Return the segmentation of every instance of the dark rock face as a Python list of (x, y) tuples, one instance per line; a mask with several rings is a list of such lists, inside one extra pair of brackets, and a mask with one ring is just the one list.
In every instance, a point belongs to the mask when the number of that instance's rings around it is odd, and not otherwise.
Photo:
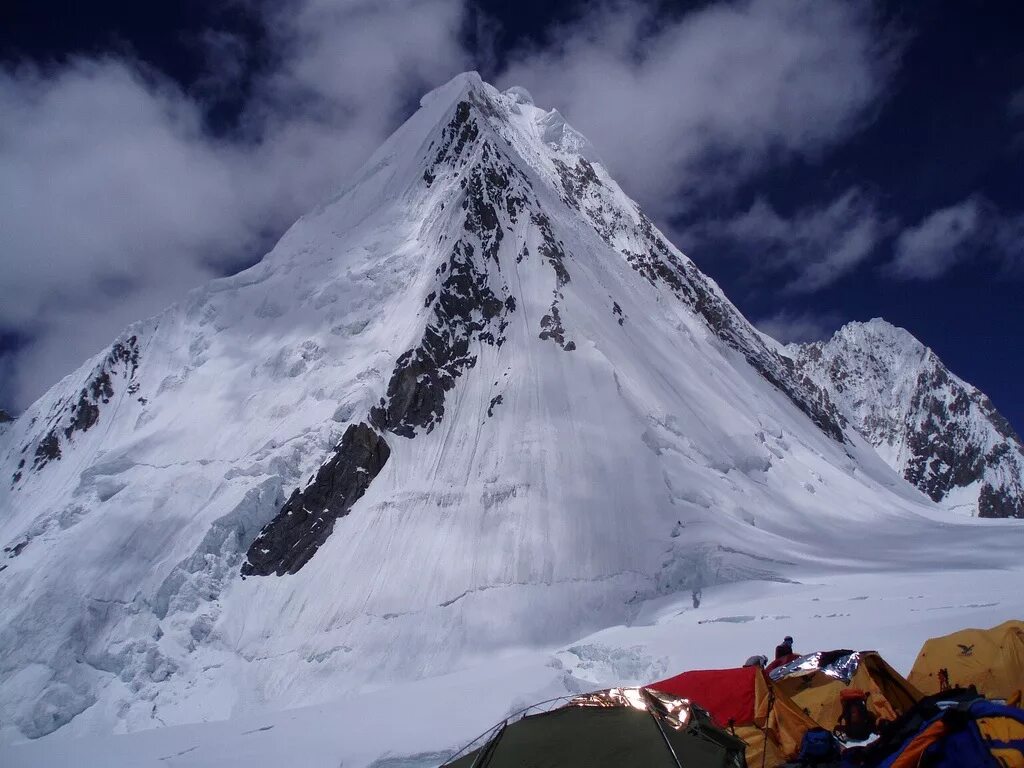
[(428, 186), (432, 184), (436, 176), (435, 168), (444, 162), (460, 156), (467, 144), (471, 144), (479, 134), (479, 129), (477, 123), (471, 116), (471, 104), (467, 101), (462, 101), (457, 105), (454, 116), (442, 133), (442, 139), (435, 155), (432, 168), (425, 171), (423, 177)]
[(14, 420), (12, 416), (4, 409), (0, 409), (0, 424), (12, 422)]
[[(454, 243), (450, 257), (434, 273), (440, 284), (427, 297), (425, 304), (432, 312), (421, 341), (398, 358), (385, 395), (370, 413), (370, 422), (378, 428), (410, 439), (420, 430), (430, 433), (443, 417), (446, 393), (454, 387), (457, 379), (476, 364), (477, 356), (471, 352), (473, 344), (503, 345), (509, 315), (516, 311), (516, 302), (501, 275), (499, 250), (505, 234), (504, 220), (515, 223), (529, 201), (530, 183), (519, 169), (502, 156), (478, 127), (478, 110), (486, 114), (489, 108), (486, 103), (461, 101), (446, 129), (429, 174), (433, 179), (462, 169), (464, 236)], [(488, 263), (494, 264), (495, 274), (488, 270)]]
[(429, 433), (443, 417), (445, 394), (455, 386), (456, 379), (475, 365), (477, 357), (469, 349), (473, 341), (500, 346), (504, 341), (503, 332), (507, 326), (505, 316), (514, 311), (515, 303), (511, 296), (502, 301), (489, 285), (486, 272), (475, 265), (473, 245), (459, 240), (449, 260), (438, 272), (446, 275), (433, 302), (433, 316), (419, 344), (399, 357), (388, 385), (386, 396), (371, 410), (370, 419), (375, 426), (404, 437), (415, 437), (417, 428)]
[(616, 316), (618, 324), (621, 326), (624, 325), (625, 317), (623, 311), (620, 306), (616, 301), (613, 301), (613, 307), (612, 312), (614, 316)]
[(1004, 487), (996, 488), (986, 482), (981, 488), (979, 495), (979, 517), (986, 518), (1024, 518), (1024, 498), (1019, 487), (1014, 490)]
[(390, 455), (390, 449), (381, 435), (367, 424), (359, 423), (348, 427), (333, 455), (317, 472), (312, 482), (303, 490), (296, 489), (278, 514), (260, 533), (249, 548), (241, 571), (243, 575), (294, 574), (311, 558), (332, 532), (336, 519), (345, 516), (385, 465)]
[(552, 293), (550, 312), (541, 317), (539, 339), (544, 340), (551, 340), (558, 344), (564, 351), (572, 351), (576, 349), (575, 342), (566, 338), (566, 330), (563, 324), (559, 306), (564, 297), (561, 290), (571, 281), (571, 277), (565, 265), (566, 256), (563, 243), (554, 237), (550, 220), (543, 212), (533, 212), (532, 221), (539, 231), (541, 239), (538, 249), (539, 253), (555, 273), (556, 283)]
[(37, 470), (40, 469), (50, 461), (60, 459), (62, 455), (59, 440), (55, 432), (52, 429), (37, 445), (33, 464), (33, 468)]
[(554, 341), (566, 351), (572, 351), (576, 349), (576, 344), (572, 341), (566, 341), (565, 336), (565, 332), (557, 304), (553, 302), (550, 314), (545, 314), (541, 319), (540, 323), (541, 331), (538, 337), (542, 340), (546, 340), (550, 339)]
[(971, 439), (969, 424), (964, 420), (949, 417), (968, 413), (969, 400), (965, 391), (958, 391), (952, 402), (947, 404), (936, 395), (951, 384), (946, 371), (934, 370), (920, 373), (910, 406), (911, 412), (924, 415), (915, 430), (909, 430), (907, 442), (911, 452), (904, 474), (905, 478), (924, 492), (934, 501), (941, 501), (951, 489), (968, 485), (983, 476), (985, 460), (981, 446)]
[(23, 540), (23, 541), (4, 547), (3, 551), (9, 558), (18, 557), (29, 544), (29, 540)]
[(594, 185), (601, 187), (601, 183), (592, 165), (585, 158), (578, 158), (575, 168), (571, 168), (560, 160), (554, 160), (562, 185), (565, 202), (572, 207), (579, 209), (581, 204), (581, 197)]
[[(76, 432), (86, 432), (100, 421), (101, 405), (109, 404), (115, 394), (115, 381), (127, 381), (127, 392), (133, 394), (139, 389), (135, 378), (139, 363), (139, 348), (137, 336), (132, 336), (125, 340), (115, 343), (102, 363), (96, 368), (79, 393), (77, 401), (60, 403), (55, 410), (56, 414), (49, 432), (37, 443), (34, 454), (33, 469), (40, 470), (51, 461), (58, 460), (62, 457), (61, 434), (66, 442), (71, 440)], [(12, 479), (15, 484), (21, 480), (21, 471)]]
[(491, 398), (488, 408), (487, 413), (488, 417), (493, 417), (494, 409), (497, 405), (500, 405), (503, 401), (503, 396), (499, 394)]
[[(504, 237), (503, 218), (515, 223), (527, 201), (528, 182), (518, 169), (500, 156), (480, 132), (475, 111), (481, 107), (464, 100), (458, 104), (423, 181), (430, 186), (442, 175), (461, 171), (463, 234), (451, 247), (450, 257), (435, 270), (436, 285), (423, 302), (430, 316), (420, 342), (398, 357), (384, 396), (369, 412), (369, 423), (349, 427), (332, 457), (321, 466), (311, 484), (301, 491), (297, 489), (273, 521), (267, 525), (249, 548), (242, 575), (294, 574), (305, 565), (333, 530), (335, 520), (348, 514), (387, 461), (391, 451), (381, 433), (388, 432), (411, 440), (421, 431), (429, 434), (444, 416), (446, 394), (455, 386), (456, 380), (478, 362), (472, 345), (502, 346), (510, 314), (516, 311), (516, 301), (500, 277), (499, 250)], [(499, 394), (489, 404), (488, 417), (502, 400)]]

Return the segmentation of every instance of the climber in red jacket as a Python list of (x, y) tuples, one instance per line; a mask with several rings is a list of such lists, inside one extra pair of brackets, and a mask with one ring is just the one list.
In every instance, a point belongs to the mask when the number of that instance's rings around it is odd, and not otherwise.
[(793, 653), (793, 638), (790, 636), (786, 636), (781, 644), (776, 647), (775, 654), (775, 659), (765, 668), (765, 672), (769, 673), (773, 670), (788, 663), (794, 659), (799, 658), (799, 654)]

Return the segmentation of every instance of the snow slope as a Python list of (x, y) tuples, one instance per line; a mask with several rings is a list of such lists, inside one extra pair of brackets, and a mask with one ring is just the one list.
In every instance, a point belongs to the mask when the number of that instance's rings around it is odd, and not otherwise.
[[(786, 633), (794, 636), (799, 651), (845, 647), (877, 650), (906, 675), (924, 639), (965, 626), (989, 627), (1024, 614), (1019, 588), (1021, 571), (916, 571), (911, 563), (903, 573), (800, 573), (800, 583), (748, 582), (706, 589), (701, 607), (693, 610), (688, 595), (663, 597), (646, 605), (632, 624), (613, 626), (559, 647), (515, 650), (451, 674), (369, 691), (326, 704), (203, 724), (154, 729), (123, 736), (91, 736), (75, 739), (50, 738), (0, 749), (0, 763), (7, 768), (248, 768), (255, 765), (295, 764), (310, 768), (435, 768), (453, 752), (514, 711), (552, 697), (619, 684), (644, 684), (685, 669), (731, 667), (754, 653), (769, 653)], [(921, 542), (942, 546), (943, 536)]]
[(838, 404), (857, 431), (876, 448), (891, 467), (935, 501), (985, 517), (1024, 517), (1024, 445), (1006, 420), (982, 392), (952, 374), (934, 353), (909, 333), (878, 318), (866, 323), (851, 323), (838, 330), (830, 341), (790, 346), (789, 350), (801, 368)]
[(436, 90), (337, 196), (297, 222), (259, 265), (194, 292), (185, 302), (128, 329), (113, 345), (62, 381), (8, 427), (0, 443), (0, 535), (7, 556), (0, 571), (0, 739), (7, 744), (58, 732), (47, 739), (240, 717), (358, 697), (371, 690), (400, 691), (439, 674), (479, 678), (481, 666), (512, 652), (534, 653), (640, 617), (652, 601), (750, 579), (781, 584), (810, 572), (1009, 568), (1018, 561), (1020, 526), (954, 522), (881, 460), (821, 388), (770, 340), (757, 333), (709, 280), (665, 239), (610, 178), (590, 145), (555, 112), (538, 109), (521, 88), (499, 92), (467, 73)]

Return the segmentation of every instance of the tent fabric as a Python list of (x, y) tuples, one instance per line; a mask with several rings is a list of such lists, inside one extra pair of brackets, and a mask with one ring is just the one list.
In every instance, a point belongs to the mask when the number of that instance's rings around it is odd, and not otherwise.
[(990, 629), (965, 629), (948, 635), (927, 640), (919, 653), (909, 677), (910, 682), (925, 693), (935, 693), (947, 686), (967, 687), (973, 685), (985, 697), (1019, 701), (1020, 692), (1024, 687), (1024, 621), (1008, 621)]
[(893, 753), (877, 764), (879, 768), (917, 768), (923, 764), (932, 768), (957, 768), (970, 765), (975, 768), (1024, 768), (1024, 710), (981, 699), (941, 711)]
[[(603, 709), (565, 708), (546, 713), (530, 716), (506, 728), (494, 745), (491, 759), (481, 763), (491, 768), (520, 768), (523, 764), (539, 768), (560, 768), (564, 766), (610, 766), (630, 765), (671, 766), (675, 763), (658, 729), (657, 724), (648, 713), (626, 708)], [(473, 766), (477, 753), (472, 753), (451, 764), (453, 768)]]
[(652, 684), (651, 688), (689, 699), (709, 712), (720, 726), (727, 727), (747, 744), (746, 763), (753, 768), (778, 765), (797, 756), (804, 734), (818, 725), (783, 693), (779, 692), (761, 669), (756, 666), (734, 669), (689, 672)]
[(694, 701), (708, 712), (720, 726), (754, 724), (756, 716), (756, 678), (763, 675), (759, 667), (753, 666), (732, 669), (689, 671), (652, 684), (650, 688)]
[(497, 728), (484, 745), (445, 764), (444, 768), (644, 768), (743, 768), (744, 744), (737, 738), (715, 726), (707, 715), (685, 701), (675, 708), (659, 694), (639, 689), (612, 689), (581, 696), (551, 711), (532, 714)]
[[(855, 668), (850, 672), (848, 681), (831, 676), (820, 669), (808, 672), (803, 669), (800, 674), (793, 674), (775, 681), (776, 688), (784, 693), (811, 718), (827, 730), (834, 730), (838, 724), (842, 713), (840, 693), (848, 688), (860, 689), (868, 693), (867, 704), (869, 711), (880, 721), (892, 721), (911, 708), (922, 698), (922, 694), (886, 662), (880, 655), (873, 651), (864, 651), (857, 654)], [(831, 658), (832, 654), (821, 653), (822, 658)]]

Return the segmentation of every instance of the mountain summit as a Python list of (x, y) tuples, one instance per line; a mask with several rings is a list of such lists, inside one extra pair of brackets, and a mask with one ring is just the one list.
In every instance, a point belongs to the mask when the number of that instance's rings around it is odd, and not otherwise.
[[(537, 108), (521, 87), (500, 92), (469, 72), (436, 89), (336, 196), (297, 222), (260, 264), (193, 292), (184, 302), (128, 329), (113, 345), (60, 382), (0, 434), (0, 544), (0, 734), (6, 739), (113, 728), (127, 730), (324, 701), (365, 686), (440, 674), (511, 647), (552, 645), (634, 617), (647, 598), (744, 579), (784, 579), (855, 548), (864, 562), (912, 558), (915, 538), (946, 513), (886, 465), (830, 394), (833, 384), (749, 324), (712, 281), (670, 243), (614, 182), (589, 143), (556, 112)], [(964, 524), (942, 556), (952, 566), (973, 562), (975, 527)]]

